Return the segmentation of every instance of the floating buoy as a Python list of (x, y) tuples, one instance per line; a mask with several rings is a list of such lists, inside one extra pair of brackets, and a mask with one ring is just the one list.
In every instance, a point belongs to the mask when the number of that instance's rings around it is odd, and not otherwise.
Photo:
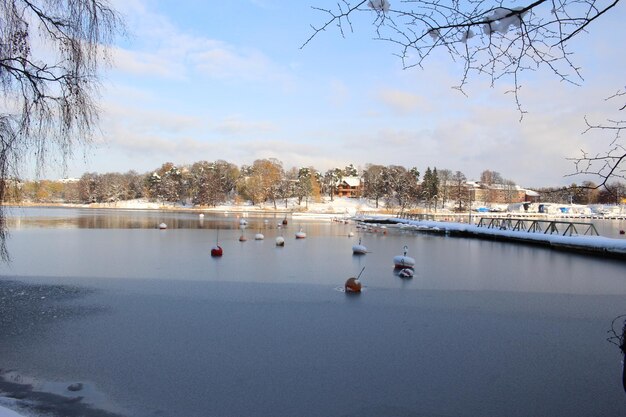
[(398, 275), (402, 278), (413, 278), (414, 274), (414, 272), (412, 269), (408, 268), (405, 268), (401, 270)]
[(288, 221), (286, 217), (282, 220), (282, 224), (284, 225), (287, 225), (288, 223)]
[(217, 245), (218, 246), (214, 246), (211, 250), (211, 256), (214, 257), (221, 257), (223, 254), (223, 250), (221, 246)]
[(620, 235), (624, 235), (625, 233), (625, 231), (624, 230), (620, 230), (619, 233)]
[(284, 246), (285, 242), (285, 239), (281, 236), (280, 236), (276, 238), (276, 246), (280, 246), (280, 247)]
[(359, 243), (357, 245), (353, 245), (352, 250), (354, 255), (362, 255), (367, 253), (367, 248), (363, 245), (361, 243), (361, 239), (359, 239)]
[(303, 229), (300, 229), (295, 235), (296, 239), (302, 239), (306, 238), (306, 233), (301, 230)]
[(264, 235), (261, 233), (257, 233), (254, 238), (256, 239), (254, 240), (262, 240), (264, 239)]
[(361, 283), (357, 278), (353, 277), (351, 277), (346, 281), (345, 285), (345, 289), (346, 293), (360, 293), (362, 288), (362, 284)]
[(404, 252), (403, 255), (399, 256), (395, 256), (393, 259), (395, 268), (401, 268), (399, 269), (409, 268), (413, 268), (415, 264), (415, 260), (412, 258), (407, 256), (408, 247), (405, 244), (404, 248)]
[(160, 223), (158, 227), (162, 230), (167, 229), (167, 227), (166, 223)]
[(361, 271), (358, 275), (357, 277), (351, 277), (346, 280), (344, 288), (346, 293), (361, 293), (362, 287), (362, 285), (359, 279), (363, 272), (365, 268), (364, 266)]

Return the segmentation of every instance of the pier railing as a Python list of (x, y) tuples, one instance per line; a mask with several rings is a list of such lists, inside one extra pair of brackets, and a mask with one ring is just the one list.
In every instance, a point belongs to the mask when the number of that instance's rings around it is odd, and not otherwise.
[(563, 221), (545, 220), (505, 217), (481, 217), (477, 225), (479, 227), (484, 227), (490, 229), (494, 229), (520, 231), (526, 231), (535, 233), (569, 235), (580, 235), (578, 229), (582, 230), (582, 235), (598, 236), (599, 234), (594, 225), (590, 223)]

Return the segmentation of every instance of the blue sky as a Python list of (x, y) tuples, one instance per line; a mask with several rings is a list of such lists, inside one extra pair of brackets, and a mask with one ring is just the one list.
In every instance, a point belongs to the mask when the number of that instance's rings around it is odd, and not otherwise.
[[(337, 3), (327, 0), (277, 0), (181, 1), (115, 0), (128, 22), (129, 35), (114, 47), (115, 65), (103, 75), (101, 136), (92, 147), (78, 149), (67, 170), (67, 176), (79, 176), (85, 172), (148, 172), (168, 161), (180, 164), (223, 159), (241, 166), (260, 158), (278, 158), (286, 167), (313, 166), (322, 171), (351, 164), (362, 168), (367, 163), (415, 166), (423, 173), (427, 166), (463, 171), (468, 178), (478, 178), (484, 169), (494, 170), (526, 187), (566, 184), (583, 179), (564, 178), (574, 167), (564, 158), (578, 155), (580, 148), (592, 151), (603, 148), (609, 139), (598, 135), (582, 135), (585, 114), (603, 120), (617, 107), (602, 100), (624, 85), (625, 57), (617, 43), (626, 36), (622, 23), (626, 15), (623, 3), (571, 43), (575, 63), (583, 68), (584, 83), (579, 88), (561, 82), (545, 70), (523, 74), (522, 100), (528, 113), (521, 124), (511, 97), (502, 93), (511, 86), (505, 83), (490, 89), (487, 80), (475, 77), (467, 90), (468, 98), (451, 88), (458, 83), (462, 68), (444, 56), (434, 55), (423, 68), (403, 70), (393, 45), (375, 40), (370, 16), (364, 15), (354, 20), (354, 31), (343, 38), (337, 30), (326, 30), (301, 50), (302, 43), (311, 35), (310, 25), (323, 23), (325, 16), (310, 6), (332, 7)], [(63, 174), (50, 168), (45, 176), (54, 178)]]

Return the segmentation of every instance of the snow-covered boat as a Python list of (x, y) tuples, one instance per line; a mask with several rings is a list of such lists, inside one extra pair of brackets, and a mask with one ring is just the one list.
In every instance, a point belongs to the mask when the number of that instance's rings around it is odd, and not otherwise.
[(404, 246), (404, 251), (403, 255), (395, 256), (393, 259), (395, 268), (412, 268), (415, 266), (415, 262), (414, 258), (407, 256), (408, 248), (407, 246)]
[(362, 255), (367, 253), (367, 248), (363, 245), (361, 243), (361, 239), (359, 239), (359, 243), (355, 245), (352, 246), (352, 248), (353, 254), (358, 255)]

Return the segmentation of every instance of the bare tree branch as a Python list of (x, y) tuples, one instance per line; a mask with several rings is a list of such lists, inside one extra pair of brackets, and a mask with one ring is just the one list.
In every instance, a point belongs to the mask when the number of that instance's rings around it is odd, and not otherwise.
[[(64, 167), (75, 143), (89, 143), (97, 126), (98, 112), (96, 101), (99, 86), (98, 79), (100, 68), (110, 62), (107, 46), (123, 31), (123, 24), (119, 16), (109, 5), (108, 0), (6, 0), (0, 2), (0, 90), (3, 99), (0, 106), (0, 180), (5, 187), (10, 178), (18, 178), (19, 161), (29, 155), (34, 155), (37, 173), (43, 169), (50, 153), (59, 154)], [(0, 208), (0, 255), (6, 260), (4, 211)], [(4, 187), (0, 192), (0, 202), (4, 201)], [(45, 52), (33, 45), (46, 45)]]
[(492, 85), (505, 80), (512, 83), (510, 91), (522, 118), (524, 113), (520, 97), (522, 72), (546, 68), (564, 82), (577, 84), (583, 80), (578, 67), (573, 63), (567, 42), (584, 31), (595, 21), (618, 4), (620, 0), (542, 0), (528, 1), (518, 7), (506, 6), (502, 0), (470, 0), (464, 1), (426, 0), (404, 0), (395, 8), (386, 0), (370, 2), (342, 0), (335, 9), (313, 8), (324, 13), (328, 17), (320, 27), (312, 26), (313, 33), (302, 46), (306, 46), (316, 37), (333, 25), (337, 26), (344, 37), (344, 25), (353, 30), (350, 17), (366, 13), (373, 17), (371, 21), (376, 33), (375, 39), (387, 41), (399, 46), (398, 54), (405, 68), (420, 67), (435, 50), (445, 50), (454, 62), (463, 62), (463, 71), (460, 82), (455, 88), (462, 92), (473, 74), (489, 76)]

